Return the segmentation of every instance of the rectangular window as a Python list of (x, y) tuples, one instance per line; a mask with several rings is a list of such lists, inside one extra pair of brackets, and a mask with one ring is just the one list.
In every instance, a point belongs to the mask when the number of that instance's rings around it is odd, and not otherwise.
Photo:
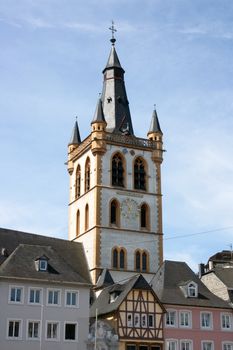
[(177, 350), (177, 341), (175, 340), (167, 340), (166, 343), (166, 350)]
[(210, 329), (212, 328), (212, 314), (208, 312), (201, 312), (201, 328)]
[(177, 326), (176, 325), (176, 311), (169, 311), (169, 309), (165, 316), (166, 318), (166, 326), (173, 327)]
[(140, 327), (140, 318), (139, 314), (134, 314), (134, 327)]
[(41, 302), (41, 289), (37, 289), (31, 288), (29, 290), (29, 303), (34, 304), (40, 304)]
[(40, 328), (40, 322), (38, 321), (28, 321), (28, 330), (27, 335), (28, 339), (31, 339), (38, 340), (40, 336), (39, 334)]
[(65, 340), (68, 340), (73, 341), (77, 340), (77, 323), (66, 323), (65, 326)]
[(46, 260), (42, 259), (43, 260), (39, 260), (39, 270), (42, 271), (47, 271), (47, 264), (48, 264)]
[(66, 300), (65, 302), (66, 306), (77, 307), (78, 307), (78, 298), (79, 296), (78, 291), (66, 291)]
[(21, 337), (21, 320), (9, 320), (8, 323), (7, 337), (10, 339), (20, 339)]
[(132, 322), (133, 324), (132, 319), (132, 313), (127, 313), (127, 327), (131, 327), (133, 326)]
[(54, 290), (50, 289), (52, 290), (48, 290), (48, 297), (47, 302), (48, 300), (48, 305), (60, 305), (60, 290)]
[(59, 329), (59, 324), (58, 322), (48, 321), (47, 323), (46, 334), (46, 338), (49, 340), (58, 340), (58, 339), (59, 333), (58, 335)]
[(22, 303), (23, 299), (23, 287), (11, 286), (10, 285), (9, 301), (13, 303)]
[(146, 314), (142, 314), (141, 317), (141, 326), (142, 328), (146, 328), (147, 326), (147, 315)]
[(129, 350), (136, 350), (136, 345), (126, 345), (126, 349)]
[(180, 327), (187, 327), (187, 328), (191, 327), (191, 312), (187, 311), (181, 311), (180, 314)]
[(154, 319), (155, 319), (153, 314), (149, 314), (148, 317), (148, 324), (149, 328), (153, 328), (154, 326)]
[(210, 341), (203, 341), (202, 344), (202, 350), (213, 350), (213, 343)]
[(226, 350), (233, 350), (233, 343), (224, 343), (223, 346), (223, 348), (221, 349)]
[(221, 326), (223, 330), (231, 330), (232, 326), (232, 323), (231, 314), (221, 314)]
[(192, 342), (188, 340), (182, 340), (180, 343), (180, 350), (192, 350)]

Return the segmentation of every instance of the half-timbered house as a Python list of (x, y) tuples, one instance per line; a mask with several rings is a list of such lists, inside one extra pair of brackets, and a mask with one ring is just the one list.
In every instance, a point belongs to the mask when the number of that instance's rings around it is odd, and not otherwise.
[(119, 342), (119, 350), (163, 350), (163, 315), (165, 311), (157, 296), (151, 287), (147, 282), (142, 275), (136, 275), (123, 283), (113, 284), (103, 289), (91, 307), (91, 316), (93, 319), (93, 323), (96, 316), (100, 320), (109, 321), (118, 336)]

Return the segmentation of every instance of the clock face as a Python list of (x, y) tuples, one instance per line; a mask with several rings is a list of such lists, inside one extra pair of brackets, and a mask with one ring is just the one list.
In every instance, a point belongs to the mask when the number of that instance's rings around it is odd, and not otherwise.
[(128, 219), (131, 218), (137, 218), (139, 214), (138, 209), (138, 205), (136, 201), (132, 199), (127, 198), (127, 199), (122, 202), (121, 206), (121, 210), (122, 216)]

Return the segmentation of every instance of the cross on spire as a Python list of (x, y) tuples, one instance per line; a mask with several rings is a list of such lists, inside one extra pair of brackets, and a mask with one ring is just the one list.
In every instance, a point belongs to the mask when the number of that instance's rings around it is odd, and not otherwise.
[(116, 40), (114, 36), (114, 33), (118, 31), (116, 30), (114, 25), (114, 21), (112, 19), (112, 24), (110, 28), (109, 26), (109, 30), (111, 30), (112, 34), (112, 38), (110, 40), (113, 46), (114, 46)]

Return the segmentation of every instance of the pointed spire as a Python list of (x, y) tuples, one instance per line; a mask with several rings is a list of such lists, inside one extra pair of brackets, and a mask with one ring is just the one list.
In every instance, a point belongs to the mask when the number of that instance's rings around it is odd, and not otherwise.
[(119, 68), (124, 72), (123, 68), (122, 68), (116, 51), (115, 46), (112, 46), (107, 63), (105, 68), (103, 72), (103, 73), (108, 69), (115, 68)]
[(104, 77), (103, 87), (102, 94), (102, 103), (105, 119), (107, 123), (106, 131), (114, 133), (123, 134), (127, 131), (127, 135), (134, 135), (128, 100), (125, 85), (124, 79), (124, 75), (125, 71), (121, 66), (120, 61), (116, 52), (115, 45), (116, 40), (114, 36), (115, 28), (112, 22), (112, 27), (108, 28), (112, 31), (112, 37), (111, 41), (112, 45), (107, 64), (103, 71)]
[(75, 144), (73, 145), (78, 145), (82, 142), (81, 141), (79, 130), (77, 119), (77, 116), (76, 119), (73, 130), (72, 129), (72, 133), (69, 145)]
[(162, 133), (160, 126), (159, 121), (157, 114), (156, 109), (154, 108), (151, 121), (150, 127), (148, 133), (148, 134), (153, 133), (159, 133), (163, 134)]
[(95, 123), (96, 122), (102, 122), (106, 123), (104, 116), (102, 105), (101, 97), (100, 99), (99, 97), (97, 104), (94, 116), (91, 124)]

